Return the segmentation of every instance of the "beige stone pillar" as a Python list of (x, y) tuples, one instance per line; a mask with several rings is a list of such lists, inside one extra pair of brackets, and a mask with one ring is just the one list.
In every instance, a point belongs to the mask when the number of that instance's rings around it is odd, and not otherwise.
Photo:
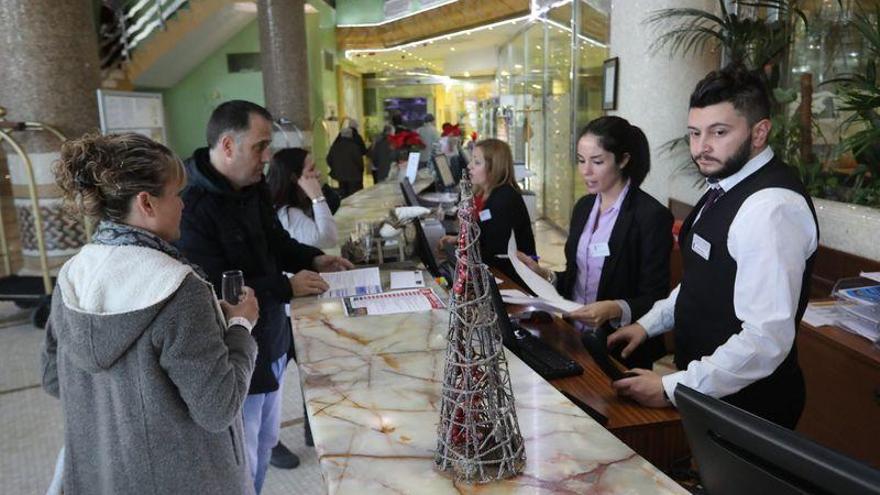
[(682, 164), (689, 161), (687, 152), (671, 155), (660, 151), (661, 145), (677, 137), (683, 136), (686, 132), (689, 97), (696, 83), (710, 71), (718, 67), (719, 55), (714, 53), (684, 57), (680, 55), (670, 56), (667, 50), (655, 53), (649, 50), (658, 32), (643, 23), (644, 19), (658, 9), (689, 7), (712, 11), (717, 8), (716, 0), (615, 0), (612, 4), (610, 35), (610, 57), (619, 57), (618, 109), (610, 114), (618, 115), (643, 129), (652, 148), (652, 168), (642, 188), (665, 205), (670, 196), (693, 204), (693, 197), (699, 198), (700, 191), (692, 185), (698, 180), (695, 174), (678, 172)]
[(276, 120), (286, 119), (301, 132), (301, 136), (288, 132), (288, 137), (301, 137), (304, 142), (300, 144), (308, 146), (311, 142), (311, 116), (309, 106), (309, 79), (304, 0), (257, 0), (260, 33), (263, 82), (266, 106)]
[[(99, 83), (99, 64), (93, 5), (90, 0), (0, 0), (0, 106), (7, 107), (7, 119), (17, 121), (38, 121), (54, 126), (70, 139), (87, 132), (96, 132), (99, 127), (96, 93)], [(60, 197), (51, 169), (53, 162), (59, 157), (60, 141), (48, 132), (15, 132), (14, 136), (28, 153), (33, 163), (43, 220), (43, 231), (51, 265), (57, 266), (78, 249), (84, 241), (83, 226), (62, 214)], [(24, 164), (8, 145), (3, 144), (2, 151), (7, 158), (26, 269), (38, 269), (37, 244)]]

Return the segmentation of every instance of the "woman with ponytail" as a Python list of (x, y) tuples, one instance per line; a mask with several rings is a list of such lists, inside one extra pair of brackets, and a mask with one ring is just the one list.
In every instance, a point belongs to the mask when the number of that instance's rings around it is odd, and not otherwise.
[[(606, 116), (591, 121), (580, 134), (577, 144), (577, 158), (578, 170), (589, 192), (575, 204), (565, 247), (566, 270), (555, 273), (541, 267), (528, 256), (520, 255), (520, 259), (538, 273), (554, 282), (562, 296), (584, 305), (569, 315), (581, 329), (604, 327), (608, 331), (630, 324), (646, 313), (656, 301), (668, 296), (673, 217), (669, 210), (639, 187), (650, 170), (650, 151), (648, 142), (642, 130), (617, 116)], [(652, 339), (623, 361), (630, 367), (651, 368), (652, 362), (666, 353), (661, 339)]]
[(218, 303), (200, 267), (190, 264), (170, 243), (178, 238), (183, 204), (179, 195), (186, 181), (182, 163), (168, 148), (139, 134), (89, 135), (65, 143), (54, 173), (70, 211), (98, 223), (93, 238), (59, 270), (42, 357), (42, 387), (61, 401), (65, 428), (63, 493), (195, 493), (238, 494), (254, 492), (243, 448), (242, 412), (258, 349), (249, 333), (260, 312), (252, 290), (245, 288), (237, 304)]

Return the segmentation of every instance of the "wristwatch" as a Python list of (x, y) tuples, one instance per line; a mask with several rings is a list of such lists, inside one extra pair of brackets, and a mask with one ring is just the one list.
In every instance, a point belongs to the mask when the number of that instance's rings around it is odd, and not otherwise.
[(323, 196), (319, 196), (321, 197), (314, 198), (311, 200), (313, 204), (316, 204), (327, 201), (325, 200), (327, 199)]
[(245, 328), (249, 333), (252, 332), (254, 326), (247, 318), (240, 316), (234, 316), (229, 318), (227, 322), (227, 330), (233, 326), (239, 325)]

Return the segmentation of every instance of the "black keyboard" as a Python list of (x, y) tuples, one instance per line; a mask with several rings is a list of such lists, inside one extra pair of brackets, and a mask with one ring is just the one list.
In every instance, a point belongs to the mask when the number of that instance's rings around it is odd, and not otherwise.
[(585, 371), (580, 365), (560, 353), (538, 338), (532, 335), (526, 330), (514, 322), (511, 322), (514, 338), (508, 341), (510, 350), (541, 376), (547, 380), (580, 375)]

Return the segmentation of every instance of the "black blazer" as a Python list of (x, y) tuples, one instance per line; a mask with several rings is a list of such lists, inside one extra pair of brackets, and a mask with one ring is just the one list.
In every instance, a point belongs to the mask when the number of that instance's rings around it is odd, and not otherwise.
[[(604, 263), (597, 291), (597, 301), (622, 299), (629, 304), (634, 322), (649, 311), (655, 302), (668, 296), (670, 280), (670, 255), (673, 243), (672, 232), (673, 217), (669, 210), (655, 199), (637, 187), (631, 187), (623, 202), (609, 239), (610, 254)], [(578, 243), (596, 199), (596, 195), (583, 196), (576, 204), (572, 214), (568, 238), (565, 245), (566, 271), (558, 274), (557, 287), (562, 296), (572, 299), (577, 276), (577, 264), (576, 260)], [(650, 370), (650, 364), (666, 352), (661, 338), (657, 337), (646, 342), (628, 359), (623, 361), (630, 367), (646, 367)]]
[(490, 211), (491, 218), (485, 221), (480, 220), (481, 235), (479, 239), (482, 261), (489, 266), (499, 269), (518, 283), (522, 284), (509, 260), (497, 258), (497, 254), (506, 254), (511, 231), (515, 236), (518, 250), (530, 255), (536, 255), (534, 235), (526, 206), (521, 194), (511, 186), (505, 184), (495, 188), (488, 197), (483, 207), (483, 211)]

